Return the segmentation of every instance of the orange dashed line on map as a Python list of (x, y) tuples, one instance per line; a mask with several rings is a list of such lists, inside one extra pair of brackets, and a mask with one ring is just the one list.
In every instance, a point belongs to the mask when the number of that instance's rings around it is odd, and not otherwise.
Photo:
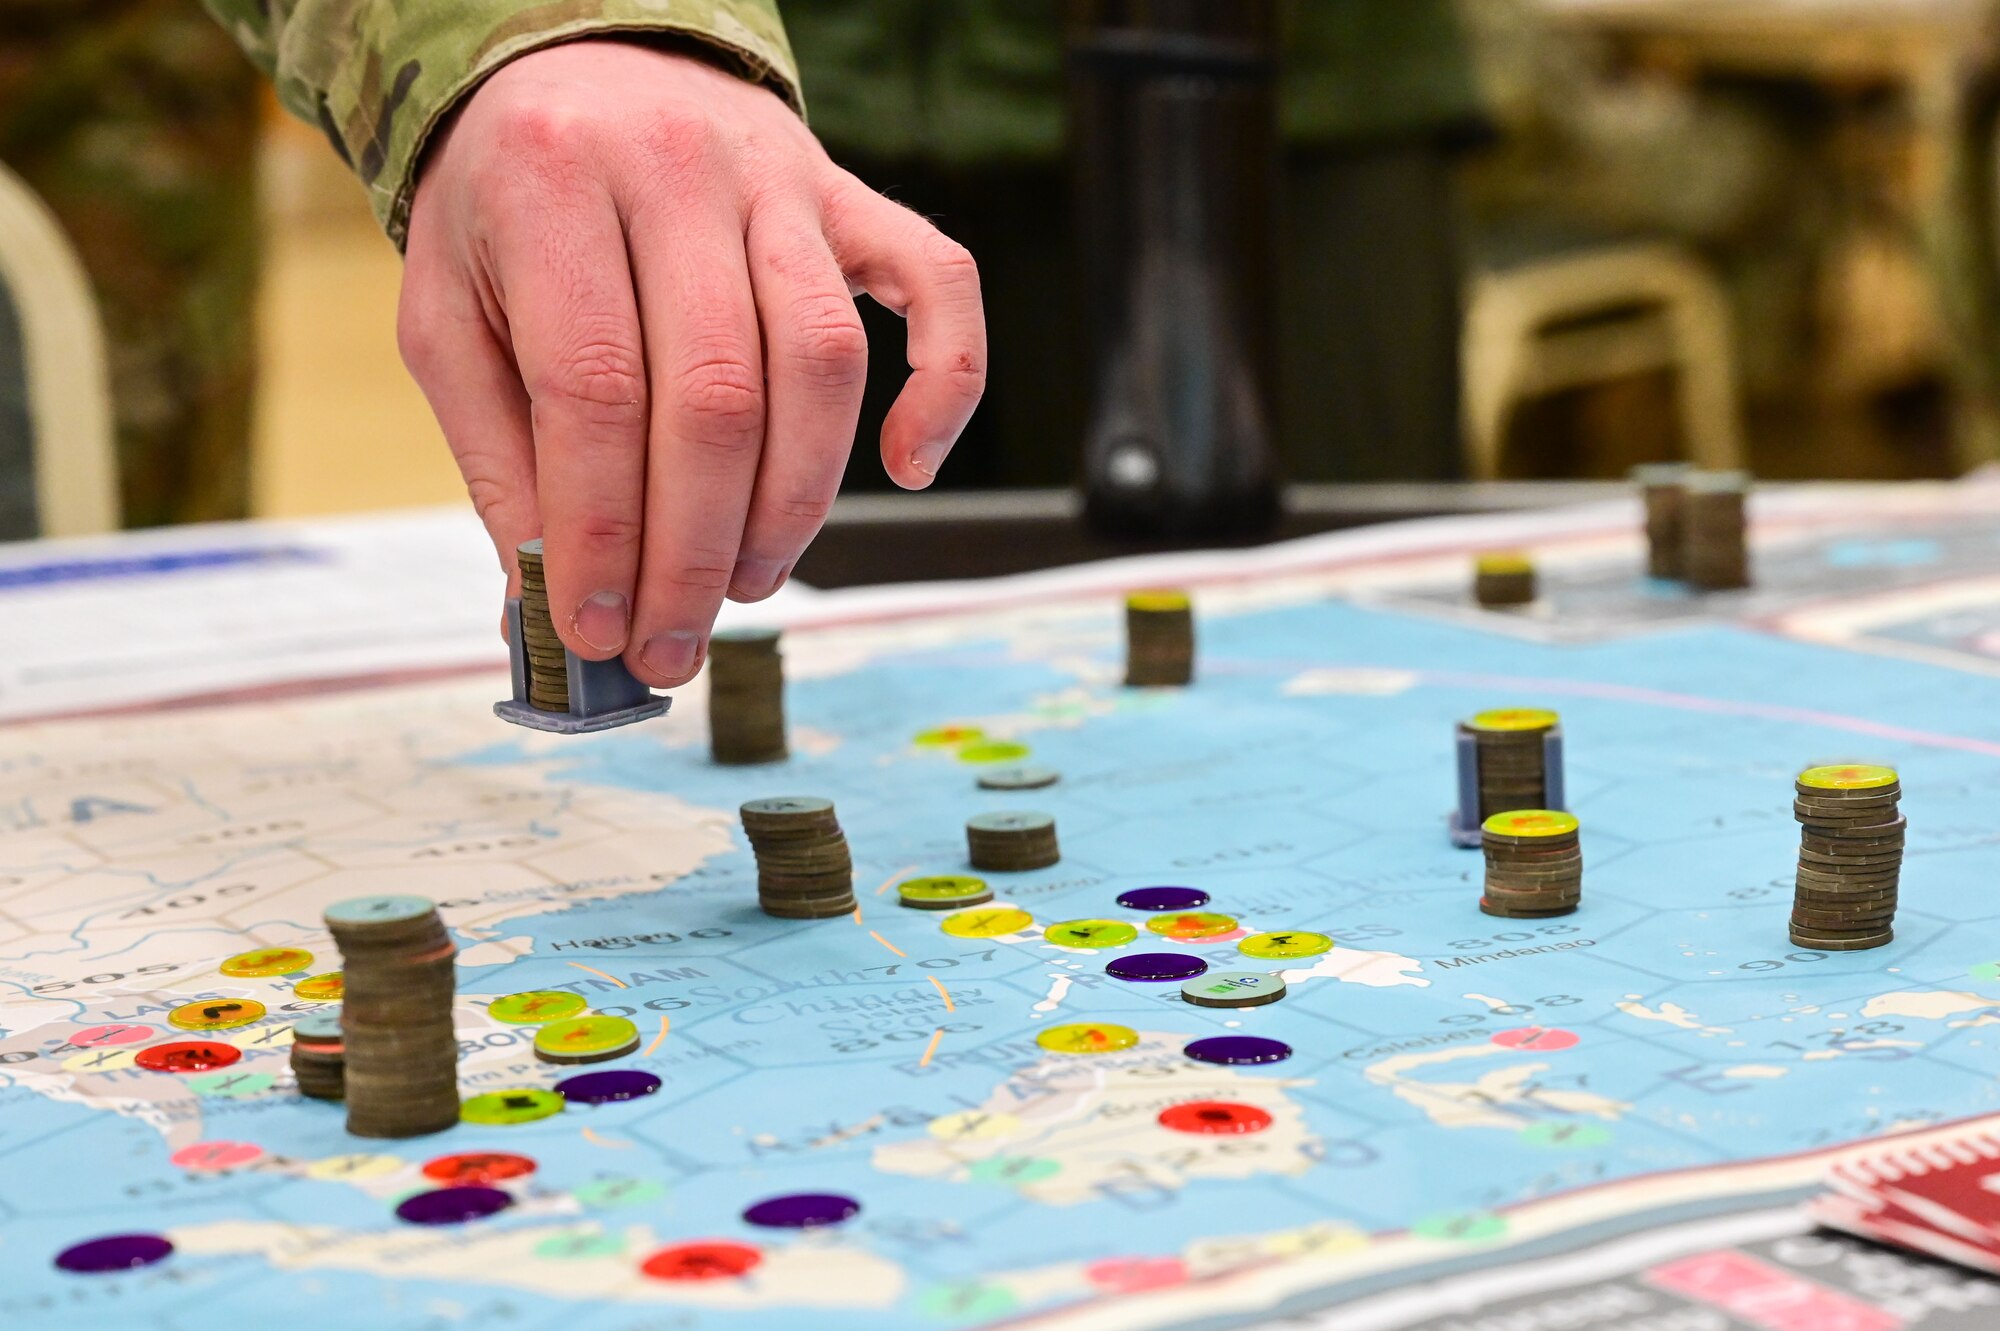
[(567, 964), (598, 976), (612, 983), (620, 988), (628, 987), (626, 983), (603, 971), (585, 964), (572, 961)]
[(935, 1030), (919, 1062), (920, 1067), (928, 1066), (938, 1047), (944, 1032), (942, 1027)]
[(862, 906), (857, 902), (853, 915), (854, 922), (859, 926), (863, 923)]
[(656, 1050), (668, 1035), (670, 1026), (670, 1017), (663, 1016), (659, 1033), (648, 1046), (645, 1052), (649, 1056)]
[(613, 1149), (629, 1149), (634, 1144), (628, 1141), (614, 1140), (603, 1137), (596, 1133), (594, 1129), (586, 1127), (582, 1130), (582, 1134), (585, 1139), (595, 1145)]
[(944, 1003), (947, 1013), (955, 1012), (955, 1003), (943, 983), (935, 976), (927, 976), (930, 981), (938, 991)]
[(874, 895), (881, 896), (893, 885), (915, 871), (920, 866), (916, 865), (910, 865), (899, 869), (882, 882), (875, 890)]
[(879, 931), (870, 931), (870, 936), (883, 946), (899, 957), (905, 957), (907, 954), (883, 937)]

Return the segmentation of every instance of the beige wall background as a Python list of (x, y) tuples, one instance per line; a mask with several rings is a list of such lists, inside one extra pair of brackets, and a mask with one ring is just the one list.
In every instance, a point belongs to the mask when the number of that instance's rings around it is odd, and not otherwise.
[(465, 501), (464, 488), (426, 403), (400, 362), (394, 333), (401, 260), (380, 232), (354, 179), (313, 131), (282, 118), (273, 120), (265, 148), (265, 187), (270, 243), (259, 319), (263, 354), (253, 447), (253, 506), (259, 517), (301, 516)]

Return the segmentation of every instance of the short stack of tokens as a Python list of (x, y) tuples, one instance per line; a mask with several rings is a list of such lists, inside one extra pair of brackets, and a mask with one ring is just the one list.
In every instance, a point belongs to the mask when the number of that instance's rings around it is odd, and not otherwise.
[(1747, 540), (1747, 498), (1751, 481), (1745, 472), (1696, 472), (1688, 474), (1682, 505), (1683, 540), (1682, 573), (1689, 586), (1702, 590), (1731, 590), (1750, 586)]
[(1537, 597), (1537, 580), (1534, 563), (1526, 554), (1508, 551), (1482, 553), (1475, 560), (1474, 595), (1478, 605), (1490, 608), (1513, 607), (1532, 603)]
[(1506, 918), (1547, 918), (1570, 914), (1580, 906), (1583, 868), (1578, 820), (1566, 812), (1531, 809), (1499, 813), (1485, 820), (1481, 828), (1486, 870), (1480, 909), (1486, 914)]
[(455, 948), (432, 901), (416, 896), (375, 896), (339, 902), (326, 909), (325, 921), (343, 956), (344, 996), (339, 1018), (348, 1132), (370, 1138), (407, 1138), (444, 1130), (458, 1122), (457, 1045), (451, 1013), (455, 996)]
[(1151, 590), (1131, 593), (1126, 600), (1127, 664), (1126, 685), (1133, 687), (1167, 687), (1188, 685), (1193, 679), (1195, 644), (1191, 599), (1185, 592), (1174, 590)]
[(788, 756), (784, 708), (784, 681), (779, 631), (770, 629), (721, 631), (712, 636), (709, 653), (709, 720), (713, 761), (722, 765), (748, 765), (784, 761)]
[(301, 1094), (312, 1098), (337, 1101), (343, 1099), (345, 1091), (343, 1035), (338, 1011), (328, 1010), (308, 1015), (293, 1025), (290, 1064)]
[(1868, 764), (1808, 768), (1796, 779), (1795, 815), (1802, 828), (1790, 941), (1803, 948), (1833, 951), (1865, 950), (1892, 942), (1907, 821), (1899, 813), (1900, 782), (1894, 769)]
[(1478, 816), (1483, 820), (1510, 810), (1543, 808), (1548, 802), (1545, 762), (1545, 736), (1560, 723), (1558, 713), (1541, 709), (1513, 708), (1484, 711), (1459, 724), (1459, 735), (1472, 735), (1477, 751)]
[(1054, 816), (1045, 813), (1023, 811), (980, 814), (968, 820), (966, 827), (971, 865), (977, 869), (1004, 872), (1020, 872), (1048, 867), (1058, 863), (1060, 856)]
[(1646, 464), (1632, 469), (1631, 478), (1640, 489), (1645, 509), (1645, 529), (1648, 546), (1648, 575), (1654, 578), (1677, 581), (1683, 577), (1683, 509), (1686, 479), (1692, 468), (1683, 463)]
[(753, 800), (741, 806), (740, 815), (757, 863), (760, 906), (766, 914), (783, 919), (823, 919), (851, 913), (855, 908), (852, 856), (831, 800), (800, 796)]
[(554, 627), (545, 577), (542, 538), (534, 538), (517, 547), (517, 560), (520, 572), (523, 648), (527, 666), (530, 705), (542, 710), (567, 713), (570, 709), (566, 653)]

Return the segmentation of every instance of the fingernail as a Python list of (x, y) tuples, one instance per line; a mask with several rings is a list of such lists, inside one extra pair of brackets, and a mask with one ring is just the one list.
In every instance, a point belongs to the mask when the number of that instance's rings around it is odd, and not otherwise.
[(661, 676), (671, 680), (680, 680), (693, 675), (698, 661), (701, 637), (697, 633), (686, 631), (667, 631), (654, 636), (647, 641), (641, 653), (642, 660), (646, 666)]
[(747, 599), (761, 599), (773, 594), (789, 569), (785, 562), (772, 559), (746, 559), (738, 564), (732, 578), (731, 586), (738, 595)]
[(571, 627), (589, 646), (598, 651), (607, 652), (621, 650), (626, 642), (629, 630), (629, 606), (626, 596), (615, 592), (600, 591), (586, 598), (571, 617)]
[(909, 460), (912, 467), (929, 477), (935, 477), (952, 447), (951, 441), (934, 441), (918, 446), (912, 453)]

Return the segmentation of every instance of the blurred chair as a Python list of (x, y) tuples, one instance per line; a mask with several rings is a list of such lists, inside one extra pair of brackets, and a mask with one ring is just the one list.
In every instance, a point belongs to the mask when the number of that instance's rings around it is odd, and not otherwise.
[(1686, 459), (1710, 469), (1739, 469), (1744, 458), (1729, 307), (1725, 294), (1706, 268), (1679, 246), (1662, 243), (1632, 243), (1559, 254), (1479, 273), (1473, 280), (1466, 321), (1464, 361), (1468, 464), (1475, 479), (1499, 476), (1509, 420), (1517, 405), (1544, 395), (1663, 369), (1674, 370)]
[(0, 165), (0, 539), (80, 535), (114, 530), (119, 522), (115, 441), (105, 343), (98, 311), (85, 270), (49, 210), (19, 177)]

